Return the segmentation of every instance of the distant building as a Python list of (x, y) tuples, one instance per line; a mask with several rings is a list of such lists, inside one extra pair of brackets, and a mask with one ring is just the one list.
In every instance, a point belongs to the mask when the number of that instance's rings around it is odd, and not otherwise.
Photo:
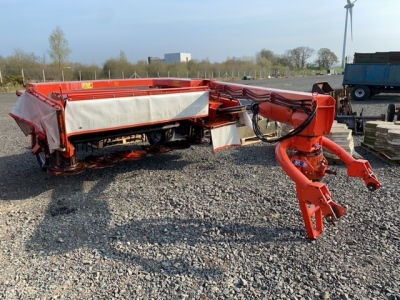
[(158, 61), (162, 61), (164, 60), (157, 57), (148, 57), (148, 64), (151, 64), (153, 62)]
[(166, 53), (168, 54), (164, 54), (164, 62), (168, 64), (169, 64), (180, 62), (189, 62), (191, 59), (191, 54), (189, 53)]

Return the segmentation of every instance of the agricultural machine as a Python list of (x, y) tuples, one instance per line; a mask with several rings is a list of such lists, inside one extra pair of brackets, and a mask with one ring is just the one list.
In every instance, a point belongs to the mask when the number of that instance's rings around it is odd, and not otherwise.
[(395, 120), (400, 121), (400, 107), (392, 103), (388, 104), (386, 112), (379, 115), (368, 115), (370, 116), (363, 115), (363, 110), (359, 114), (355, 111), (353, 111), (351, 102), (352, 98), (353, 89), (345, 86), (341, 89), (334, 90), (329, 84), (328, 82), (318, 82), (313, 85), (312, 89), (312, 93), (325, 94), (335, 98), (336, 102), (335, 117), (338, 123), (343, 123), (347, 125), (349, 129), (351, 129), (354, 134), (359, 135), (363, 135), (366, 123), (369, 121), (378, 121), (376, 120), (392, 122)]
[[(333, 201), (330, 191), (321, 179), (336, 172), (331, 170), (323, 153), (323, 147), (337, 155), (347, 166), (347, 176), (362, 178), (370, 192), (381, 187), (368, 161), (355, 159), (343, 149), (324, 136), (329, 133), (335, 117), (335, 99), (326, 94), (294, 92), (208, 80), (190, 79), (155, 78), (151, 79), (108, 80), (78, 82), (28, 83), (25, 90), (17, 92), (19, 98), (10, 114), (16, 121), (24, 133), (31, 136), (31, 151), (37, 158), (41, 168), (54, 175), (72, 175), (82, 172), (86, 168), (101, 167), (114, 164), (117, 160), (138, 159), (151, 152), (203, 142), (208, 133), (215, 151), (230, 146), (241, 146), (237, 131), (239, 122), (251, 126), (256, 136), (262, 141), (276, 143), (275, 156), (282, 168), (295, 183), (299, 202), (308, 238), (317, 239), (324, 230), (324, 221), (335, 222), (347, 212), (343, 206)], [(98, 158), (80, 159), (78, 153), (83, 149), (98, 149), (104, 146), (133, 141), (138, 137), (145, 137), (149, 145), (137, 151), (121, 151), (109, 156)], [(290, 125), (293, 129), (288, 134), (271, 139), (266, 138), (258, 122), (263, 118)]]

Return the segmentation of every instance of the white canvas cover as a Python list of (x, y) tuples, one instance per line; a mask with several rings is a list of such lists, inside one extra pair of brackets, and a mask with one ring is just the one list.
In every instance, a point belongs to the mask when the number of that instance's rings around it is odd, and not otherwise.
[(18, 98), (16, 103), (11, 112), (11, 114), (26, 122), (23, 122), (16, 119), (16, 121), (25, 135), (29, 135), (31, 132), (31, 126), (33, 126), (35, 131), (46, 135), (49, 147), (51, 152), (59, 148), (60, 142), (59, 131), (56, 113), (56, 109), (37, 98), (29, 93), (25, 92)]
[[(203, 117), (208, 116), (209, 102), (209, 95), (208, 91), (186, 93), (130, 97), (74, 101), (67, 101), (65, 112), (66, 134), (76, 134), (93, 131), (104, 131), (116, 128), (145, 125), (195, 117)], [(55, 107), (50, 106), (29, 93), (25, 92), (18, 99), (11, 113), (26, 122), (16, 120), (25, 135), (31, 134), (31, 125), (38, 132), (45, 134), (51, 153), (60, 148), (60, 137)], [(230, 146), (241, 146), (236, 124), (211, 129), (214, 151), (220, 150)], [(245, 121), (246, 125), (250, 125), (249, 119)]]
[(103, 131), (108, 129), (125, 128), (132, 126), (146, 125), (196, 117), (203, 117), (208, 115), (209, 99), (209, 91), (203, 91), (201, 92), (193, 92), (159, 95), (139, 96), (73, 101), (68, 101), (65, 108), (66, 130), (67, 134), (72, 134), (95, 131)]
[(241, 146), (241, 143), (236, 124), (231, 124), (233, 125), (229, 125), (215, 128), (211, 129), (211, 134), (213, 146), (213, 150), (216, 151), (221, 150), (228, 147), (237, 146)]

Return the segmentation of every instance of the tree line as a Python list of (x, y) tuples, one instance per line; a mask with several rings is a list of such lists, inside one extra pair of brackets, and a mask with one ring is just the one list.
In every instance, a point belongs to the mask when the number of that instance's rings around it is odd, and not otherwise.
[[(49, 36), (49, 47), (48, 54), (51, 61), (47, 61), (46, 56), (41, 57), (32, 52), (27, 52), (21, 49), (15, 49), (12, 55), (6, 57), (0, 56), (0, 84), (21, 84), (25, 81), (89, 80), (98, 79), (107, 79), (147, 77), (177, 77), (200, 78), (236, 78), (246, 76), (251, 78), (304, 75), (314, 74), (331, 68), (335, 63), (339, 62), (338, 58), (329, 48), (322, 48), (317, 51), (309, 47), (302, 46), (287, 50), (284, 54), (277, 54), (270, 50), (263, 49), (256, 53), (254, 57), (228, 57), (225, 61), (211, 63), (208, 59), (194, 60), (172, 64), (167, 64), (162, 61), (154, 61), (150, 63), (143, 59), (133, 63), (128, 60), (125, 52), (121, 50), (117, 57), (107, 59), (102, 66), (95, 64), (90, 65), (69, 61), (71, 51), (64, 33), (59, 26)], [(316, 58), (313, 62), (309, 61), (316, 53)]]

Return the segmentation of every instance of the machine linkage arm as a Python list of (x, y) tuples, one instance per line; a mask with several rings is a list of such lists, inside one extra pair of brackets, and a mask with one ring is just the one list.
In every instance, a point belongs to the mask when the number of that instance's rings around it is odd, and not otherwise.
[[(317, 239), (321, 235), (324, 230), (324, 219), (330, 222), (334, 222), (347, 213), (346, 209), (332, 200), (331, 194), (325, 184), (318, 181), (313, 181), (306, 177), (298, 167), (293, 164), (286, 151), (292, 146), (292, 141), (288, 140), (285, 140), (277, 144), (275, 151), (276, 157), (280, 165), (290, 178), (295, 182), (296, 186), (297, 195), (305, 226), (308, 238), (311, 239)], [(306, 161), (305, 156), (302, 161)]]
[(332, 223), (336, 221), (347, 213), (346, 209), (333, 201), (330, 193), (326, 185), (320, 182), (310, 182), (305, 188), (296, 182), (296, 187), (299, 203), (303, 218), (308, 238), (311, 239), (316, 239), (324, 230), (324, 219)]
[(379, 189), (381, 185), (376, 176), (373, 172), (370, 164), (367, 160), (359, 159), (355, 159), (348, 153), (338, 145), (326, 137), (322, 137), (323, 145), (324, 147), (332, 152), (348, 166), (347, 174), (351, 177), (357, 177), (363, 179), (368, 189), (372, 191)]
[(306, 95), (301, 93), (282, 91), (278, 92), (270, 89), (240, 85), (214, 82), (215, 97), (225, 96), (235, 98), (243, 98), (253, 101), (251, 108), (253, 115), (253, 129), (257, 137), (266, 142), (272, 142), (264, 138), (257, 124), (258, 114), (265, 118), (293, 126), (293, 130), (284, 136), (271, 140), (278, 143), (275, 150), (275, 156), (280, 165), (289, 177), (295, 182), (298, 199), (308, 238), (315, 239), (321, 235), (324, 229), (324, 221), (334, 222), (347, 213), (346, 208), (334, 202), (327, 186), (320, 180), (327, 175), (336, 173), (328, 168), (328, 162), (322, 153), (324, 147), (339, 157), (348, 167), (347, 176), (362, 178), (370, 191), (380, 188), (380, 184), (367, 160), (356, 160), (337, 144), (325, 137), (331, 130), (335, 115), (335, 100), (331, 96), (318, 94)]

